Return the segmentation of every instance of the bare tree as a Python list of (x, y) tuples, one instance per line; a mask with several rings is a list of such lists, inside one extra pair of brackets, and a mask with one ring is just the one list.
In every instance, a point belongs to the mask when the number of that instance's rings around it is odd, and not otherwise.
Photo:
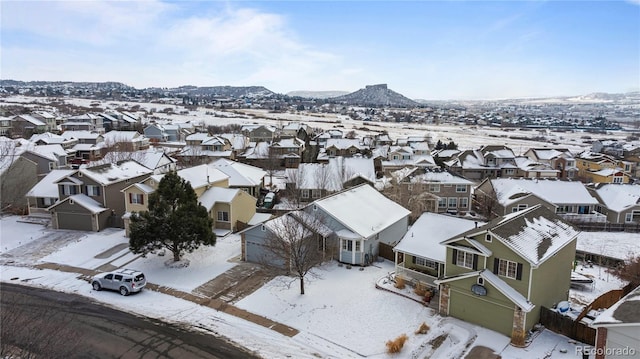
[(333, 232), (319, 218), (301, 210), (290, 212), (264, 224), (269, 230), (265, 240), (265, 248), (267, 253), (262, 261), (264, 265), (285, 269), (289, 274), (294, 274), (299, 281), (301, 295), (305, 295), (305, 278), (315, 266), (321, 263), (326, 257), (327, 251), (332, 247), (328, 243)]
[(36, 165), (31, 161), (24, 159), (19, 159), (22, 152), (18, 141), (11, 140), (4, 137), (0, 137), (0, 210), (5, 211), (10, 210), (14, 212), (23, 214), (26, 207), (26, 203), (25, 194), (38, 182)]

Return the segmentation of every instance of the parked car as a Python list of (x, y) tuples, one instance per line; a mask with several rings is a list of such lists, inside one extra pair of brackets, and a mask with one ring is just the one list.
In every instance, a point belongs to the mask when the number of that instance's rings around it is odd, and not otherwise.
[(276, 196), (274, 192), (270, 192), (266, 195), (265, 195), (263, 207), (268, 209), (273, 208), (273, 207), (275, 203), (275, 196)]
[(146, 279), (144, 274), (139, 271), (131, 269), (120, 269), (118, 270), (101, 274), (94, 277), (91, 282), (93, 289), (97, 291), (104, 289), (119, 291), (121, 295), (125, 296), (131, 293), (140, 291), (146, 286)]

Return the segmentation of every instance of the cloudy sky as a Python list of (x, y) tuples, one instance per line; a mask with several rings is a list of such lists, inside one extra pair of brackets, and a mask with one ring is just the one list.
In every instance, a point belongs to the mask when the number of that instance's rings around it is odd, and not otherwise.
[(2, 79), (68, 81), (118, 81), (138, 88), (189, 85), (206, 86), (227, 85), (238, 86), (261, 85), (280, 93), (298, 90), (331, 90), (354, 91), (370, 84), (387, 83), (390, 88), (411, 98), (432, 99), (484, 99), (587, 94), (593, 92), (623, 92), (640, 90), (640, 1), (422, 1), (214, 1), (13, 1), (1, 0), (0, 75)]

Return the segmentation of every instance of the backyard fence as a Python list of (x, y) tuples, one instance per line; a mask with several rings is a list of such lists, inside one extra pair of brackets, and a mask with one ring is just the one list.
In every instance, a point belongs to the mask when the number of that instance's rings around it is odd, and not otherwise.
[(596, 333), (596, 329), (590, 327), (586, 324), (574, 321), (572, 318), (556, 312), (545, 307), (541, 307), (540, 314), (540, 323), (546, 328), (552, 331), (566, 336), (577, 341), (591, 345), (595, 345)]

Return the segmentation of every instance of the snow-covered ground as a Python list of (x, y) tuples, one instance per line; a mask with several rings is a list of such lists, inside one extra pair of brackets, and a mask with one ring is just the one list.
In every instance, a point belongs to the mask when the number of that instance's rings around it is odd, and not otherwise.
[[(564, 358), (568, 355), (561, 352), (574, 353), (576, 344), (567, 338), (544, 330), (527, 349), (511, 347), (507, 336), (451, 318), (443, 318), (429, 308), (409, 299), (375, 288), (375, 283), (393, 271), (393, 263), (386, 261), (362, 269), (341, 267), (332, 262), (319, 267), (306, 282), (306, 294), (300, 296), (298, 282), (286, 277), (278, 277), (235, 305), (298, 329), (300, 333), (291, 338), (233, 316), (177, 298), (148, 290), (134, 296), (122, 297), (112, 292), (96, 292), (76, 274), (30, 268), (25, 262), (52, 262), (92, 269), (108, 264), (144, 270), (150, 282), (188, 292), (234, 266), (240, 251), (239, 235), (230, 235), (220, 239), (214, 248), (202, 248), (184, 257), (191, 262), (188, 268), (168, 268), (164, 266), (167, 256), (152, 254), (144, 258), (132, 255), (126, 248), (127, 240), (122, 230), (107, 230), (99, 233), (77, 232), (75, 237), (65, 239), (41, 225), (18, 222), (19, 217), (11, 216), (0, 219), (0, 262), (0, 281), (15, 282), (83, 295), (100, 302), (143, 315), (222, 335), (264, 357), (273, 358), (293, 357), (298, 358), (421, 358), (425, 357), (440, 358), (462, 357), (474, 346), (486, 346), (505, 358)], [(385, 342), (406, 333), (409, 338), (399, 356), (386, 354)], [(45, 245), (51, 248), (59, 244), (58, 248), (40, 257), (18, 258), (25, 247)], [(607, 287), (595, 286), (594, 293), (621, 285), (608, 276)], [(427, 334), (414, 334), (423, 321), (431, 328)], [(443, 340), (440, 345), (433, 345), (435, 338)]]

